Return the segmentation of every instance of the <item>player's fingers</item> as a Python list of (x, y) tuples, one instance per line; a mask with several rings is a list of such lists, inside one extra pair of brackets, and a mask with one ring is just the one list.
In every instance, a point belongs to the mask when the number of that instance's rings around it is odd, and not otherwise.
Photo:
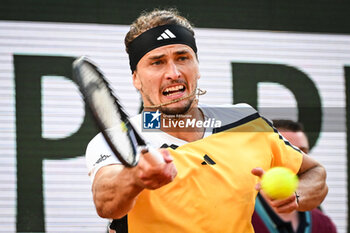
[(270, 201), (270, 205), (274, 208), (275, 208), (276, 211), (280, 213), (288, 213), (292, 211), (297, 209), (298, 207), (298, 203), (297, 203), (295, 195), (293, 195), (285, 199), (279, 200), (272, 200)]
[(275, 206), (278, 207), (276, 206), (281, 206), (291, 202), (296, 202), (296, 198), (293, 192), (293, 195), (290, 196), (284, 199), (270, 199), (271, 201), (271, 205)]
[(175, 178), (177, 174), (177, 170), (174, 164), (175, 163), (170, 163), (172, 164), (167, 164), (166, 167), (166, 174), (168, 174), (168, 179), (171, 181)]
[[(254, 175), (260, 178), (261, 178), (264, 173), (264, 170), (262, 169), (263, 168), (257, 167), (253, 169), (252, 168), (251, 173)], [(255, 189), (258, 191), (262, 190), (261, 189), (261, 183), (259, 182), (255, 185)]]
[(141, 157), (145, 159), (149, 164), (151, 166), (156, 166), (162, 164), (164, 164), (164, 156), (161, 150), (156, 149), (152, 147), (148, 147), (148, 148), (141, 151)]
[(173, 158), (168, 150), (164, 149), (160, 149), (160, 151), (163, 156), (165, 163), (169, 163), (173, 162)]
[(261, 183), (260, 182), (255, 185), (255, 189), (258, 191), (261, 191)]
[(177, 170), (174, 164), (175, 163), (170, 163), (166, 164), (163, 164), (158, 167), (150, 167), (146, 170), (143, 170), (140, 174), (140, 179), (142, 183), (144, 188), (151, 189), (156, 189), (161, 187), (173, 181), (177, 174)]
[(159, 178), (159, 177), (155, 179), (147, 178), (149, 179), (144, 179), (143, 182), (144, 188), (149, 189), (157, 189), (169, 183), (173, 180), (173, 178), (169, 176), (170, 177), (165, 177)]
[(261, 178), (264, 173), (264, 170), (262, 168), (258, 167), (254, 168), (251, 170), (251, 172), (252, 174)]
[(167, 184), (173, 181), (177, 174), (177, 170), (174, 164), (172, 163), (168, 163), (170, 164), (165, 164), (163, 169), (160, 175), (158, 176), (161, 182), (160, 183), (162, 186)]
[(160, 188), (162, 186), (163, 186), (161, 182), (158, 180), (147, 180), (145, 181), (144, 182), (144, 186), (146, 189), (150, 189), (152, 190)]
[(295, 202), (290, 202), (286, 204), (278, 207), (274, 209), (276, 209), (276, 212), (281, 213), (289, 213), (297, 209), (298, 208), (298, 204)]

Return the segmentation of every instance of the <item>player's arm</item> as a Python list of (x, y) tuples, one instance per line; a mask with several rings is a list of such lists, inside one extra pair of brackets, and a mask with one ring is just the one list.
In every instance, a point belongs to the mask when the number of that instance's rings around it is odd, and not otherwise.
[(133, 206), (136, 198), (138, 194), (142, 191), (142, 187), (136, 185), (132, 174), (131, 173), (133, 169), (125, 169), (123, 165), (115, 164), (111, 165), (105, 166), (99, 169), (95, 176), (94, 181), (92, 186), (93, 198), (98, 215), (103, 218), (110, 218), (116, 219), (121, 217), (125, 215)]
[(282, 213), (288, 213), (294, 210), (302, 211), (306, 211), (311, 210), (319, 206), (326, 196), (328, 192), (328, 187), (326, 184), (326, 173), (325, 168), (316, 161), (309, 156), (303, 153), (303, 158), (301, 166), (298, 173), (299, 179), (299, 184), (295, 194), (288, 198), (283, 200), (273, 200), (270, 204), (277, 212)]
[[(296, 193), (289, 197), (285, 199), (279, 200), (274, 200), (270, 198), (262, 192), (261, 193), (269, 203), (271, 207), (273, 207), (276, 212), (281, 213), (287, 213), (291, 212), (295, 210), (302, 211), (307, 211), (315, 208), (320, 205), (326, 196), (328, 192), (328, 187), (326, 184), (326, 173), (325, 168), (316, 161), (304, 153), (303, 156), (302, 163), (298, 173), (299, 179), (299, 185)], [(254, 168), (251, 173), (261, 178), (265, 171), (261, 168)], [(259, 192), (261, 190), (261, 186), (259, 182), (256, 188)], [(295, 196), (298, 195), (298, 198)]]
[(299, 185), (297, 191), (298, 196), (299, 194), (299, 201), (297, 210), (301, 211), (305, 211), (310, 210), (319, 206), (326, 196), (328, 192), (328, 187), (326, 183), (326, 171), (324, 167), (315, 160), (308, 155), (304, 154), (302, 163), (298, 173), (299, 179)]
[(97, 212), (100, 217), (114, 219), (120, 218), (127, 214), (133, 207), (138, 196), (143, 189), (157, 189), (167, 184), (173, 180), (177, 173), (171, 157), (167, 150), (162, 150), (163, 158), (164, 156), (165, 163), (156, 166), (148, 161), (148, 153), (141, 155), (138, 165), (132, 168), (127, 168), (121, 165), (110, 165), (100, 168), (98, 172), (96, 173), (92, 187), (93, 197)]

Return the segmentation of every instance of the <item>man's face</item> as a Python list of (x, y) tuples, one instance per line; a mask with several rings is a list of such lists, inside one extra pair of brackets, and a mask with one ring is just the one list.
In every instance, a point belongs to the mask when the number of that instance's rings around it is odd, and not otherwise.
[[(173, 101), (191, 94), (196, 90), (197, 85), (197, 81), (200, 77), (197, 58), (194, 52), (189, 46), (180, 44), (174, 44), (157, 48), (149, 52), (141, 58), (133, 75), (133, 84), (140, 92), (145, 106), (156, 105)], [(166, 114), (181, 114), (186, 113), (189, 109), (195, 105), (195, 96), (177, 102), (163, 106), (159, 109)]]
[(297, 147), (305, 153), (308, 154), (309, 150), (309, 145), (308, 140), (305, 134), (306, 133), (300, 132), (302, 131), (295, 132), (287, 131), (283, 129), (278, 129), (279, 131), (282, 135), (284, 137), (292, 144)]

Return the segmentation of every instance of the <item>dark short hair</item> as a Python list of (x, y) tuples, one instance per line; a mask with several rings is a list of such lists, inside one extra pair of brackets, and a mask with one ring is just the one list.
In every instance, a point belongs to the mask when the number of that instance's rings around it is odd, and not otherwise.
[(274, 119), (276, 120), (272, 120), (275, 128), (282, 129), (294, 132), (300, 132), (298, 131), (304, 132), (304, 127), (302, 123), (293, 121), (292, 120), (278, 119)]

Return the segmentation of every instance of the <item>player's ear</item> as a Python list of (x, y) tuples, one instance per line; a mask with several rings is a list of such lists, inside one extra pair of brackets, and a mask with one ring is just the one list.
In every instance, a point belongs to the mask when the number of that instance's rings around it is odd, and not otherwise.
[(196, 80), (198, 81), (200, 79), (201, 75), (199, 69), (199, 61), (197, 55), (196, 56), (196, 71), (197, 75), (195, 76), (197, 76)]
[(201, 76), (200, 72), (198, 72), (197, 79), (198, 80), (199, 80)]
[(133, 84), (136, 89), (140, 91), (141, 89), (141, 82), (139, 76), (138, 77), (136, 69), (133, 73), (132, 77), (133, 79)]

